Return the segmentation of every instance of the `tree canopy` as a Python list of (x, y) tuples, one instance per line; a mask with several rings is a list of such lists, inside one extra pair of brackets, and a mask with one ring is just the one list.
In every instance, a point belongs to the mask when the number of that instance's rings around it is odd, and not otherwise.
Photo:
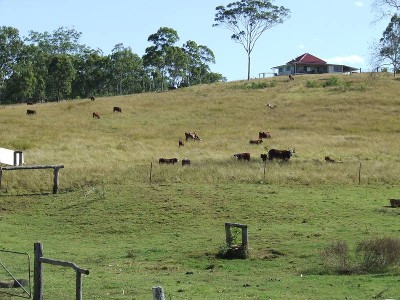
[[(146, 49), (146, 53), (141, 57), (133, 52), (130, 47), (126, 47), (121, 43), (116, 44), (110, 55), (104, 55), (100, 49), (92, 49), (80, 43), (81, 33), (71, 28), (61, 27), (51, 33), (47, 32), (42, 33), (30, 31), (27, 37), (21, 38), (17, 29), (3, 26), (0, 30), (0, 104), (30, 101), (58, 101), (62, 99), (72, 99), (106, 95), (116, 95), (164, 90), (167, 85), (183, 85), (203, 83), (209, 83), (222, 80), (222, 75), (210, 71), (209, 64), (216, 62), (211, 50), (204, 46), (198, 45), (194, 42), (188, 42), (181, 46), (175, 45), (179, 40), (178, 34), (173, 28), (162, 27), (155, 33), (150, 35), (148, 41), (153, 44)], [(195, 50), (188, 51), (188, 45), (192, 45)]]
[(233, 33), (231, 37), (234, 41), (242, 45), (247, 54), (248, 61), (247, 76), (249, 81), (250, 77), (251, 53), (252, 52), (257, 41), (265, 31), (276, 25), (284, 22), (290, 16), (290, 10), (281, 6), (276, 6), (271, 3), (271, 0), (242, 0), (240, 1), (232, 2), (225, 7), (221, 6), (216, 7), (217, 14), (216, 12), (213, 26), (220, 26), (231, 31)]

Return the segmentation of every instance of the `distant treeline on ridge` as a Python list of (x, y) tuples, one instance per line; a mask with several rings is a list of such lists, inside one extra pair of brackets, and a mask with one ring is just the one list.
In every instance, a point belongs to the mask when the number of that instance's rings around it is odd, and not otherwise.
[(145, 54), (141, 57), (134, 53), (130, 47), (125, 47), (122, 43), (116, 44), (110, 55), (104, 55), (100, 49), (93, 49), (79, 43), (81, 33), (69, 28), (61, 27), (51, 33), (46, 32), (42, 33), (30, 31), (28, 37), (20, 38), (18, 29), (11, 27), (1, 26), (0, 31), (0, 104), (6, 104), (26, 102), (58, 101), (64, 99), (76, 99), (94, 96), (108, 96), (156, 91), (224, 80), (221, 74), (211, 72), (209, 65), (215, 63), (215, 57), (213, 53), (207, 46), (199, 45), (193, 41), (188, 41), (180, 47), (175, 45), (179, 40), (179, 36), (173, 28), (162, 27), (155, 33), (149, 36), (147, 40), (153, 44), (145, 50)]

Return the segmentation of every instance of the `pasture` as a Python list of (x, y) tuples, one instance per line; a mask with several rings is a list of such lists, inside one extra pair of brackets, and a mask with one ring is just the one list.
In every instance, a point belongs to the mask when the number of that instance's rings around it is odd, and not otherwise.
[[(164, 92), (66, 101), (28, 106), (37, 112), (28, 116), (26, 104), (0, 107), (1, 147), (24, 151), (25, 164), (61, 164), (59, 195), (50, 195), (52, 173), (40, 170), (4, 172), (0, 197), (1, 249), (32, 252), (35, 240), (43, 242), (45, 256), (72, 261), (92, 272), (83, 278), (83, 295), (85, 299), (150, 299), (152, 286), (163, 285), (167, 299), (374, 299), (400, 298), (399, 271), (397, 267), (378, 274), (336, 275), (324, 269), (319, 253), (327, 245), (336, 240), (345, 240), (352, 248), (361, 240), (385, 236), (399, 237), (398, 221), (400, 210), (390, 207), (389, 198), (400, 198), (400, 118), (399, 81), (388, 74), (354, 74), (350, 76), (337, 75), (339, 84), (325, 87), (331, 76), (325, 75), (296, 76), (294, 81), (281, 77), (198, 86)], [(215, 258), (225, 241), (224, 222), (236, 222), (249, 225), (250, 258), (245, 260), (225, 260)], [(44, 276), (46, 299), (74, 299), (74, 272), (46, 265)], [(272, 149), (296, 149), (289, 161), (262, 161), (260, 155)], [(256, 140), (260, 131), (270, 132), (272, 136), (259, 144), (250, 144), (249, 140)], [(251, 153), (251, 161), (239, 161), (234, 158), (235, 153)], [(176, 164), (158, 164), (159, 158), (179, 158)], [(202, 140), (185, 140), (185, 132), (196, 132)], [(326, 163), (326, 155), (341, 163)], [(191, 165), (181, 166), (182, 159), (190, 159)], [(120, 107), (123, 113), (114, 113), (113, 107)], [(98, 112), (101, 118), (93, 118), (93, 112)], [(179, 146), (178, 140), (184, 140), (184, 146)]]

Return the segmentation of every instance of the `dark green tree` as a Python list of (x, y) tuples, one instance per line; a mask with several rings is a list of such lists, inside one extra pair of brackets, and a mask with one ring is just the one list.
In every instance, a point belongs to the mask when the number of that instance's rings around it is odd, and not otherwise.
[(176, 42), (179, 41), (179, 37), (177, 33), (174, 29), (165, 27), (161, 27), (157, 32), (149, 36), (148, 41), (153, 43), (153, 46), (146, 48), (145, 53), (143, 59), (144, 66), (149, 73), (154, 82), (155, 88), (163, 90), (167, 74), (167, 62), (167, 55), (170, 54), (169, 48), (173, 47)]
[(0, 100), (3, 98), (2, 93), (4, 90), (6, 81), (13, 73), (14, 66), (17, 64), (19, 55), (21, 50), (23, 46), (23, 41), (20, 39), (18, 30), (12, 27), (1, 26), (0, 29)]
[(188, 84), (198, 84), (205, 83), (204, 78), (210, 71), (209, 63), (215, 63), (215, 58), (214, 54), (208, 47), (201, 45), (197, 45), (197, 43), (193, 41), (188, 41), (183, 46), (184, 51), (188, 56), (188, 63), (187, 76), (186, 80)]
[(56, 100), (58, 101), (63, 98), (64, 99), (70, 95), (72, 87), (72, 83), (76, 72), (74, 67), (70, 56), (65, 54), (58, 54), (52, 56), (48, 67), (48, 78), (46, 87), (47, 89), (47, 93), (52, 100)]
[(119, 94), (126, 94), (138, 92), (142, 92), (142, 81), (141, 77), (142, 73), (142, 59), (138, 55), (133, 53), (130, 47), (124, 47), (122, 43), (115, 45), (115, 46), (110, 57), (110, 72), (111, 76), (110, 81), (112, 85), (114, 93)]
[(272, 0), (242, 0), (240, 1), (232, 2), (225, 7), (221, 6), (216, 7), (217, 14), (216, 12), (213, 26), (220, 26), (229, 30), (233, 33), (231, 37), (234, 41), (242, 45), (247, 53), (248, 66), (247, 75), (248, 80), (250, 80), (250, 76), (251, 54), (257, 41), (265, 31), (276, 25), (284, 22), (289, 16), (290, 10), (281, 6), (276, 6), (272, 4)]

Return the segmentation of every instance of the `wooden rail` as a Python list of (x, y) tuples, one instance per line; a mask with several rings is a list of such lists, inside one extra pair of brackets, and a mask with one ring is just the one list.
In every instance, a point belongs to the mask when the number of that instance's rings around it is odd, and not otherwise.
[(47, 258), (43, 258), (43, 244), (37, 241), (34, 245), (34, 289), (33, 300), (43, 300), (43, 263), (44, 263), (66, 267), (70, 267), (76, 271), (76, 300), (82, 300), (82, 274), (89, 275), (89, 270), (80, 268), (74, 263), (68, 261), (64, 261)]
[(0, 189), (1, 191), (2, 178), (3, 174), (3, 170), (21, 170), (42, 169), (52, 169), (54, 170), (53, 175), (54, 173), (53, 182), (53, 194), (57, 194), (58, 190), (59, 180), (59, 170), (65, 167), (63, 166), (65, 165), (32, 165), (30, 166), (18, 166), (0, 167)]

